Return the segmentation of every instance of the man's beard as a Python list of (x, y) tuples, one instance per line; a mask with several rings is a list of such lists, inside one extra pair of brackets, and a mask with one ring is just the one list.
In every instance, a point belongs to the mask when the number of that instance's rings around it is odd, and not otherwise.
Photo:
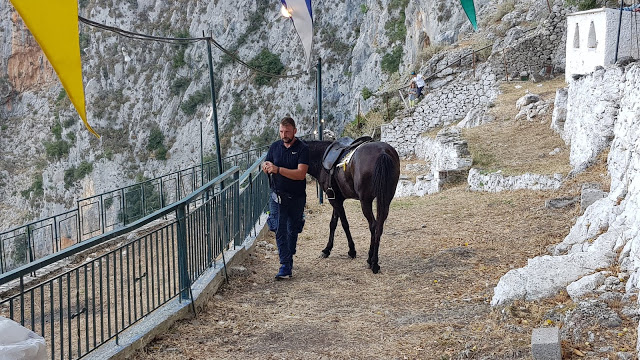
[(282, 137), (283, 142), (289, 144), (287, 143), (291, 143), (293, 139), (293, 138), (284, 137), (283, 139)]

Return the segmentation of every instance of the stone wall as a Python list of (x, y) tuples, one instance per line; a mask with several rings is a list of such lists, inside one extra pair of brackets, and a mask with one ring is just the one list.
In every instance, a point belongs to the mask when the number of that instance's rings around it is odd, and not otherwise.
[[(619, 96), (608, 99), (619, 109), (616, 114), (609, 112), (607, 121), (612, 137), (608, 159), (608, 170), (611, 176), (611, 190), (607, 197), (593, 203), (577, 221), (563, 241), (554, 248), (553, 256), (542, 256), (531, 259), (526, 267), (509, 271), (499, 282), (494, 291), (493, 305), (521, 298), (533, 299), (556, 295), (557, 290), (565, 288), (582, 277), (592, 274), (612, 265), (619, 265), (619, 273), (612, 275), (622, 279), (628, 279), (625, 283), (627, 294), (636, 293), (640, 283), (640, 148), (638, 141), (640, 134), (640, 64), (634, 62), (625, 68), (613, 67), (602, 70), (570, 84), (569, 93), (586, 93), (598, 87), (598, 78), (603, 88), (608, 85), (601, 77), (610, 72), (621, 80), (618, 84)], [(584, 131), (585, 143), (592, 143), (603, 135), (598, 131)], [(568, 111), (567, 122), (580, 122), (579, 113)], [(565, 127), (564, 132), (570, 135), (571, 128)], [(572, 147), (572, 153), (580, 150)]]
[(464, 71), (456, 76), (449, 74), (444, 77), (450, 77), (450, 82), (433, 92), (429, 92), (418, 105), (413, 113), (405, 117), (397, 118), (389, 124), (383, 125), (381, 129), (381, 140), (389, 143), (395, 148), (401, 156), (409, 156), (415, 154), (416, 143), (421, 134), (435, 128), (452, 124), (461, 121), (469, 111), (485, 107), (494, 100), (497, 95), (495, 76), (489, 68), (485, 66), (482, 72), (478, 71), (477, 80), (473, 78), (473, 71)]
[(509, 79), (519, 78), (521, 73), (525, 72), (531, 76), (536, 76), (547, 71), (547, 65), (553, 66), (555, 72), (563, 72), (565, 65), (566, 17), (569, 10), (559, 3), (553, 6), (553, 10), (546, 19), (539, 24), (536, 30), (524, 33), (526, 29), (519, 27), (510, 28), (506, 33), (503, 41), (495, 43), (492, 51), (493, 55), (488, 60), (499, 79), (506, 78), (505, 74), (509, 73)]
[[(566, 103), (566, 119), (564, 124), (556, 118), (561, 115), (554, 114), (552, 128), (559, 132), (563, 140), (571, 147), (570, 163), (575, 173), (584, 169), (604, 150), (609, 147), (614, 135), (614, 124), (619, 114), (619, 106), (623, 97), (628, 96), (625, 92), (625, 84), (628, 74), (622, 66), (612, 66), (605, 69), (601, 67), (590, 75), (574, 80), (567, 90)], [(556, 96), (559, 104), (565, 98), (560, 91)], [(564, 106), (560, 104), (560, 109)]]

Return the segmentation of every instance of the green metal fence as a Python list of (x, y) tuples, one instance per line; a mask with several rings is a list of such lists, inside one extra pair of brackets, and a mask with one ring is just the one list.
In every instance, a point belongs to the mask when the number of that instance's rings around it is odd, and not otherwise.
[[(0, 274), (14, 269), (78, 243), (115, 229), (121, 228), (178, 200), (189, 194), (218, 175), (217, 161), (212, 161), (204, 164), (195, 166), (132, 185), (86, 198), (77, 201), (76, 209), (43, 219), (12, 229), (0, 232)], [(239, 166), (243, 172), (257, 159), (266, 152), (266, 147), (262, 147), (223, 158), (223, 170), (227, 170), (233, 166)]]
[[(268, 178), (260, 169), (263, 155), (240, 176), (240, 169), (236, 165), (183, 198), (119, 229), (115, 229), (14, 270), (0, 275), (0, 285), (15, 282), (14, 292), (0, 302), (0, 315), (10, 318), (45, 337), (51, 359), (80, 359), (114, 337), (117, 341), (120, 333), (164, 304), (177, 297), (181, 301), (190, 299), (190, 286), (202, 273), (224, 258), (224, 250), (239, 244), (249, 233), (265, 210), (269, 195)], [(68, 270), (53, 271), (37, 280), (37, 285), (25, 285), (25, 279), (29, 274), (62, 260), (70, 258), (89, 249), (97, 251), (83, 262)], [(120, 236), (131, 234), (134, 229), (145, 234), (113, 249), (97, 250), (99, 245)]]

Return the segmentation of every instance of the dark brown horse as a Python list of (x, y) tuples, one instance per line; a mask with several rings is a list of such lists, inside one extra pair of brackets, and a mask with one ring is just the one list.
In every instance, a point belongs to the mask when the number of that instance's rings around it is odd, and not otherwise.
[[(345, 168), (340, 166), (334, 170), (332, 180), (329, 171), (322, 166), (323, 155), (331, 143), (330, 141), (308, 141), (310, 153), (308, 173), (317, 179), (325, 193), (331, 187), (335, 195), (335, 199), (328, 199), (334, 209), (330, 225), (329, 241), (321, 256), (327, 258), (333, 247), (334, 236), (338, 219), (340, 219), (348, 241), (349, 250), (348, 255), (352, 258), (356, 257), (355, 246), (350, 231), (343, 204), (346, 199), (359, 199), (362, 211), (369, 224), (371, 239), (367, 262), (373, 273), (378, 273), (380, 268), (378, 262), (378, 251), (384, 223), (388, 215), (390, 204), (394, 196), (400, 173), (400, 164), (399, 157), (395, 149), (387, 143), (381, 142), (370, 142), (358, 147)], [(373, 205), (373, 199), (376, 199), (377, 214), (374, 218)]]

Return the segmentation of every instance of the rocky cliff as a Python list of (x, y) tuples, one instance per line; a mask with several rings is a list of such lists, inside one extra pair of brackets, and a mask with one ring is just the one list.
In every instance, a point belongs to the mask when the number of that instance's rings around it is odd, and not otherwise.
[[(79, 28), (88, 119), (102, 137), (98, 140), (86, 131), (70, 103), (49, 63), (9, 2), (0, 0), (0, 93), (3, 102), (0, 111), (0, 229), (18, 225), (29, 219), (45, 217), (72, 207), (77, 199), (199, 163), (199, 125), (204, 122), (203, 147), (206, 156), (214, 156), (214, 137), (211, 123), (206, 121), (210, 106), (206, 45), (202, 42), (186, 46), (136, 40), (81, 24)], [(432, 46), (451, 43), (470, 28), (460, 6), (429, 0), (369, 0), (365, 1), (315, 2), (314, 14), (315, 28), (312, 59), (323, 58), (323, 105), (327, 127), (340, 133), (344, 124), (353, 120), (361, 90), (365, 87), (374, 91), (387, 87), (391, 80), (402, 83), (416, 66), (419, 53)], [(209, 34), (243, 60), (260, 62), (265, 55), (275, 54), (289, 74), (307, 70), (298, 38), (290, 22), (279, 16), (279, 1), (254, 0), (205, 2), (142, 0), (79, 0), (79, 14), (93, 21), (135, 32), (168, 37), (195, 37)], [(266, 85), (258, 85), (254, 74), (214, 48), (213, 54), (217, 100), (223, 152), (234, 153), (271, 140), (276, 136), (275, 125), (282, 116), (289, 114), (298, 120), (300, 133), (310, 133), (315, 114), (315, 74), (313, 70), (296, 78), (266, 81)], [(496, 7), (490, 0), (476, 1), (479, 14), (489, 13)], [(361, 103), (363, 112), (375, 107), (379, 99)]]

